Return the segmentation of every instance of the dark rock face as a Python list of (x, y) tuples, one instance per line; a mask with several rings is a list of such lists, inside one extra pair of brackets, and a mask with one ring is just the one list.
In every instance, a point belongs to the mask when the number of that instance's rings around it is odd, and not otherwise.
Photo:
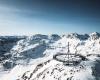
[(46, 45), (41, 45), (43, 44), (39, 45), (36, 47), (28, 50), (21, 53), (20, 56), (24, 57), (21, 59), (25, 59), (23, 58), (27, 59), (29, 58), (30, 59), (35, 59), (39, 57), (43, 57), (44, 56), (43, 53), (46, 49)]
[(0, 36), (0, 65), (1, 63), (4, 68), (4, 70), (12, 68), (12, 66), (16, 66), (14, 65), (16, 64), (10, 61), (4, 61), (10, 59), (12, 57), (12, 53), (11, 55), (10, 51), (15, 44), (16, 46), (17, 41), (18, 41), (25, 38), (26, 37), (12, 36)]
[(18, 37), (14, 36), (16, 37), (12, 36), (14, 37), (10, 36), (0, 36), (0, 61), (1, 61), (11, 56), (10, 54), (5, 54), (8, 53), (9, 53), (12, 48), (16, 43), (18, 41), (24, 38), (22, 37)]
[(72, 38), (70, 39), (76, 38), (82, 40), (86, 40), (90, 37), (89, 36), (88, 34), (82, 34), (72, 33), (65, 36), (68, 38)]
[(95, 67), (92, 67), (92, 75), (96, 77), (95, 78), (96, 80), (100, 80), (100, 60), (97, 60), (96, 65), (95, 63)]
[(59, 40), (61, 37), (60, 36), (56, 34), (52, 34), (51, 36), (52, 40), (58, 41), (56, 40)]
[(16, 65), (15, 63), (8, 61), (4, 63), (3, 66), (5, 70), (8, 69), (10, 69)]
[(90, 34), (90, 39), (96, 40), (100, 38), (100, 33), (96, 32)]
[(81, 40), (85, 40), (89, 39), (92, 40), (96, 40), (100, 38), (100, 33), (96, 32), (89, 34), (79, 34), (75, 33), (67, 34), (66, 37), (69, 38), (73, 39), (76, 38)]

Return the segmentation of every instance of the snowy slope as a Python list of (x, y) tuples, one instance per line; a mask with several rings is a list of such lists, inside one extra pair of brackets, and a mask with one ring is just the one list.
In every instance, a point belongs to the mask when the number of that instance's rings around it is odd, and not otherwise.
[(0, 65), (2, 69), (0, 69), (0, 70), (4, 70), (11, 69), (15, 66), (19, 64), (26, 65), (30, 62), (30, 60), (34, 59), (32, 60), (39, 58), (39, 57), (43, 57), (44, 55), (43, 53), (46, 49), (49, 44), (51, 44), (60, 39), (60, 36), (59, 36), (55, 34), (49, 35), (50, 36), (45, 35), (37, 34), (36, 35), (25, 37), (27, 38), (22, 39), (19, 41), (17, 43), (14, 47), (13, 45), (13, 48), (9, 50), (10, 51), (5, 54), (10, 56), (9, 57), (9, 58), (6, 59), (1, 62), (3, 63), (0, 63)]
[[(38, 35), (31, 36), (25, 39), (19, 41), (16, 46), (15, 46), (10, 50), (11, 58), (5, 61), (11, 62), (13, 63), (12, 67), (10, 70), (3, 74), (3, 72), (2, 72), (0, 80), (48, 80), (70, 80), (100, 80), (100, 71), (98, 66), (100, 66), (100, 34), (96, 32), (90, 34), (85, 34), (81, 35), (76, 33), (69, 34), (61, 36), (55, 35), (56, 34), (48, 36), (46, 35), (42, 35), (38, 34)], [(70, 52), (80, 54), (84, 56), (89, 60), (85, 61), (82, 61), (79, 65), (75, 66), (67, 66), (62, 63), (64, 62), (55, 61), (57, 60), (53, 59), (53, 55), (61, 53), (65, 53), (68, 52), (68, 43), (69, 41)]]

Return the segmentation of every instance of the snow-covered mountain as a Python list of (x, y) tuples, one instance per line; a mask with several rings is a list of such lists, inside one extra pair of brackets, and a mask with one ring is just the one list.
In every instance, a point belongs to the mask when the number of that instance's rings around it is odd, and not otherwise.
[[(100, 80), (100, 68), (99, 70), (100, 64), (100, 33), (94, 32), (95, 33), (87, 34), (80, 34), (74, 33), (62, 35), (53, 34), (51, 35), (44, 35), (38, 34), (31, 36), (29, 36), (16, 40), (17, 43), (12, 46), (9, 50), (8, 52), (5, 52), (5, 55), (10, 55), (9, 57), (5, 56), (8, 58), (2, 60), (2, 56), (0, 56), (1, 61), (0, 64), (0, 80), (48, 80), (71, 80)], [(70, 66), (66, 65), (62, 62), (60, 62), (54, 59), (53, 56), (56, 54), (63, 53), (67, 53), (68, 51), (68, 41), (69, 43), (69, 48), (71, 53), (75, 53), (80, 54), (86, 58), (87, 59), (86, 61), (82, 61), (76, 66)], [(11, 46), (8, 44), (7, 42), (7, 46)]]

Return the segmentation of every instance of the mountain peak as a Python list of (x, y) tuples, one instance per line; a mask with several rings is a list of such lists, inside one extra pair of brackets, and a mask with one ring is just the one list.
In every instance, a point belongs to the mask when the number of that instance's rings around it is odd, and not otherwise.
[(90, 39), (97, 40), (95, 39), (99, 39), (100, 35), (100, 33), (96, 32), (94, 32), (89, 35), (90, 37)]

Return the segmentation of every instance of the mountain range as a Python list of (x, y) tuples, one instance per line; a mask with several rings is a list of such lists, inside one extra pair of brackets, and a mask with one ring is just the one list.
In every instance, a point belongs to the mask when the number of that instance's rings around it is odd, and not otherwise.
[[(100, 64), (100, 33), (96, 32), (88, 34), (81, 34), (73, 33), (61, 35), (54, 34), (48, 35), (37, 34), (30, 36), (0, 36), (0, 80), (100, 80), (100, 68), (99, 70)], [(81, 62), (77, 65), (66, 65), (62, 62), (58, 61), (53, 58), (54, 55), (61, 53), (67, 53), (68, 51), (68, 47), (69, 47), (70, 53), (76, 53), (81, 55), (85, 57), (87, 60), (83, 61), (79, 61)], [(60, 59), (62, 57), (61, 55)], [(66, 59), (64, 58), (63, 58), (61, 59)], [(69, 46), (68, 45), (69, 42)]]

